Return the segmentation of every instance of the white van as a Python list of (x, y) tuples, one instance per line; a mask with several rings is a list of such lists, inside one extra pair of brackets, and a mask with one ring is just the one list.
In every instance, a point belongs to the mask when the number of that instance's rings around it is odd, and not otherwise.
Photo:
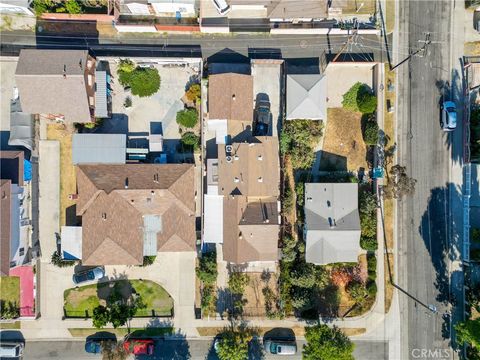
[(213, 4), (217, 10), (221, 15), (225, 15), (230, 11), (230, 7), (225, 0), (212, 0)]
[(22, 356), (23, 354), (24, 345), (22, 343), (6, 342), (2, 342), (0, 345), (0, 358), (18, 358)]

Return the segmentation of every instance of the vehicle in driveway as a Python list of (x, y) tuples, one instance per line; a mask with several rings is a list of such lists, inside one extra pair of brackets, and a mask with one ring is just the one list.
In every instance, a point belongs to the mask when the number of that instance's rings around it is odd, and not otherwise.
[(211, 0), (213, 4), (217, 10), (221, 15), (225, 15), (230, 11), (230, 7), (227, 3), (226, 0)]
[(292, 341), (270, 340), (264, 340), (264, 349), (266, 353), (278, 355), (292, 355), (296, 354), (297, 350), (296, 342)]
[(103, 278), (105, 276), (105, 272), (103, 268), (101, 267), (97, 267), (90, 269), (79, 272), (73, 275), (72, 279), (75, 284), (79, 284), (85, 282), (96, 280)]
[(0, 359), (9, 358), (19, 358), (23, 356), (23, 351), (24, 347), (23, 343), (13, 342), (2, 342), (0, 346)]
[(271, 117), (272, 117), (270, 109), (270, 101), (258, 101), (256, 107), (254, 123), (254, 136), (264, 136), (268, 135), (269, 129), (271, 125)]
[(457, 122), (456, 106), (454, 102), (450, 101), (446, 101), (442, 104), (441, 113), (441, 126), (444, 131), (452, 131), (456, 128)]
[(150, 339), (130, 339), (126, 341), (125, 341), (123, 345), (125, 350), (126, 351), (131, 354), (136, 355), (153, 355), (154, 353), (155, 347), (154, 340)]

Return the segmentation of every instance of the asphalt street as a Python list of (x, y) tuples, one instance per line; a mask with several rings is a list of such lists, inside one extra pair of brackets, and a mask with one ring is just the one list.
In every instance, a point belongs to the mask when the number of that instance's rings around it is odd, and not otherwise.
[[(37, 342), (26, 342), (23, 360), (45, 360), (50, 359), (77, 360), (100, 359), (100, 356), (89, 354), (84, 351), (84, 341), (59, 341), (45, 342), (39, 341)], [(158, 340), (154, 357), (148, 357), (148, 359), (165, 360), (170, 359), (184, 360), (182, 359), (201, 360), (218, 360), (212, 350), (212, 340), (189, 340), (188, 342), (183, 340)], [(388, 349), (386, 343), (369, 341), (355, 341), (355, 350), (354, 355), (356, 360), (382, 360), (388, 358)], [(295, 356), (281, 356), (267, 355), (263, 357), (259, 356), (252, 356), (251, 359), (292, 359), (301, 359), (301, 350), (305, 341), (298, 341), (297, 346), (299, 350)]]
[[(405, 292), (400, 292), (400, 307), (402, 319), (402, 345), (403, 355), (398, 359), (411, 359), (425, 350), (429, 356), (442, 354), (443, 358), (455, 358), (450, 346), (451, 331), (450, 312), (452, 275), (449, 271), (449, 254), (452, 254), (452, 210), (461, 200), (461, 190), (450, 182), (452, 162), (461, 161), (462, 114), (460, 101), (457, 97), (461, 90), (456, 87), (462, 75), (452, 71), (451, 54), (451, 12), (454, 2), (447, 0), (439, 1), (410, 1), (401, 6), (398, 49), (414, 51), (422, 46), (428, 31), (431, 42), (425, 50), (398, 69), (399, 89), (399, 114), (398, 118), (399, 134), (399, 163), (406, 166), (408, 173), (417, 180), (415, 194), (399, 202), (398, 234), (399, 244), (399, 268), (398, 283)], [(457, 129), (449, 133), (440, 129), (441, 103), (447, 100), (457, 101), (458, 116)], [(426, 308), (432, 305), (437, 309), (436, 313)]]
[[(242, 58), (235, 55), (241, 55), (246, 58), (273, 58), (277, 59), (302, 58), (317, 58), (324, 53), (332, 57), (343, 48), (348, 36), (344, 35), (277, 35), (248, 33), (222, 34), (187, 34), (181, 35), (153, 34), (146, 34), (124, 33), (113, 36), (93, 35), (75, 35), (34, 33), (30, 31), (14, 31), (10, 32), (2, 31), (0, 42), (2, 55), (16, 55), (21, 48), (31, 47), (46, 48), (88, 48), (97, 56), (153, 56), (157, 57), (170, 56), (201, 57), (207, 59), (219, 53), (223, 56), (219, 59), (214, 57), (210, 60), (230, 60), (234, 61)], [(356, 58), (361, 61), (370, 61), (380, 59), (381, 46), (379, 37), (375, 35), (360, 35), (346, 50), (346, 59)]]

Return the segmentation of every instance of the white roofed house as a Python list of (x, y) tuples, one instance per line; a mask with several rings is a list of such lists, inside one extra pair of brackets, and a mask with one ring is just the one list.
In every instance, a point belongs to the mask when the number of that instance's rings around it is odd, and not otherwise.
[(304, 235), (306, 243), (306, 261), (318, 265), (322, 265), (341, 262), (357, 262), (360, 249), (360, 239), (361, 231), (358, 207), (358, 184), (352, 183), (305, 183), (305, 220)]
[(287, 75), (286, 88), (286, 120), (300, 119), (321, 120), (326, 121), (327, 117), (327, 79), (325, 75), (321, 74), (292, 74)]

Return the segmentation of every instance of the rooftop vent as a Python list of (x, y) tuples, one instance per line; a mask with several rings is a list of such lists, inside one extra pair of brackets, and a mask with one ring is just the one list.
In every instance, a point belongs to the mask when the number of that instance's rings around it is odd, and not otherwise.
[(239, 183), (240, 181), (241, 180), (237, 177), (234, 177), (234, 181), (235, 183)]
[(155, 183), (158, 183), (159, 181), (159, 176), (157, 172), (155, 175), (154, 173), (153, 179)]
[(334, 228), (336, 227), (336, 223), (335, 220), (330, 217), (329, 216), (328, 220), (330, 228)]
[(329, 207), (331, 207), (331, 203), (328, 199), (327, 202), (327, 207), (331, 208)]
[(263, 159), (263, 156), (261, 155), (260, 155), (256, 158), (260, 161), (264, 160)]
[(127, 176), (125, 179), (125, 181), (124, 188), (127, 189), (128, 189), (129, 181)]
[(234, 155), (234, 160), (239, 160), (239, 156), (238, 155)]
[(226, 161), (227, 163), (231, 163), (232, 161), (233, 160), (231, 156), (226, 156)]
[(258, 179), (258, 182), (263, 183), (263, 177), (258, 177), (257, 181)]
[(310, 202), (314, 201), (313, 200), (313, 198), (311, 197), (307, 197), (307, 201)]
[(153, 189), (151, 192), (152, 197), (153, 196), (155, 195), (155, 191)]
[(232, 100), (235, 101), (236, 99), (236, 95), (234, 94), (232, 94)]
[(107, 215), (104, 211), (104, 213), (102, 213), (102, 219), (105, 221), (107, 219)]
[(227, 153), (231, 153), (233, 150), (233, 146), (231, 145), (226, 145), (226, 151)]

